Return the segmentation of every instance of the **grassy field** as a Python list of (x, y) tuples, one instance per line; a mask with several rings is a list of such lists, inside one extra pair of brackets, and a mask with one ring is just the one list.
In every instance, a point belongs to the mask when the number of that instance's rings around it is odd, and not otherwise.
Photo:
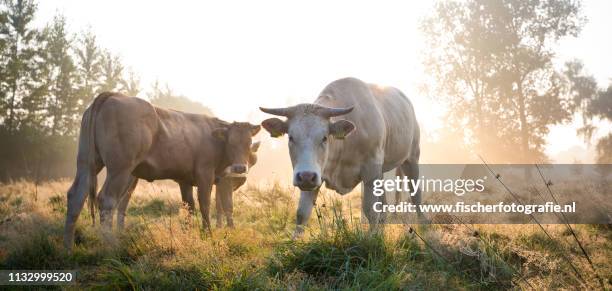
[[(76, 269), (78, 285), (64, 288), (159, 290), (182, 289), (256, 290), (261, 289), (315, 290), (322, 289), (469, 289), (599, 289), (602, 282), (609, 290), (612, 271), (612, 231), (606, 226), (574, 225), (577, 235), (590, 255), (601, 281), (597, 278), (568, 231), (561, 225), (544, 225), (554, 240), (550, 240), (536, 225), (435, 225), (415, 227), (411, 233), (408, 226), (388, 225), (383, 232), (371, 233), (360, 222), (359, 192), (344, 197), (323, 191), (304, 239), (294, 241), (290, 239), (293, 228), (297, 194), (292, 188), (275, 185), (267, 187), (244, 186), (235, 193), (235, 229), (214, 229), (211, 235), (201, 229), (199, 217), (191, 217), (182, 205), (178, 188), (170, 183), (140, 183), (130, 203), (126, 231), (111, 238), (103, 237), (96, 226), (92, 226), (87, 209), (81, 214), (73, 253), (67, 254), (61, 246), (66, 196), (70, 181), (56, 181), (37, 186), (26, 181), (0, 185), (0, 269)], [(579, 271), (574, 272), (568, 261)]]

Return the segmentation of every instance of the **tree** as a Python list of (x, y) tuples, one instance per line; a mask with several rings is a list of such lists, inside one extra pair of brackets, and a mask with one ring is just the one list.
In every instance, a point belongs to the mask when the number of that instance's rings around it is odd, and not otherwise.
[[(607, 120), (608, 124), (612, 122), (612, 84), (610, 84), (606, 90), (602, 90), (588, 107), (589, 114), (599, 118), (602, 120)], [(609, 176), (612, 163), (612, 132), (608, 127), (608, 135), (603, 137), (598, 140), (596, 148), (597, 152), (597, 158), (596, 162), (601, 165), (598, 169), (602, 177)]]
[(114, 55), (109, 51), (105, 51), (102, 55), (101, 62), (101, 78), (102, 76), (100, 87), (98, 90), (98, 93), (106, 91), (115, 91), (119, 90), (122, 82), (122, 76), (124, 68), (121, 62), (119, 57)]
[[(589, 105), (587, 115), (599, 118), (601, 120), (607, 120), (608, 123), (612, 122), (612, 84), (605, 90), (600, 91)], [(597, 162), (601, 164), (612, 164), (612, 131), (609, 131), (608, 135), (599, 139), (596, 149), (597, 149)]]
[(46, 53), (47, 77), (47, 106), (51, 119), (51, 135), (76, 135), (76, 130), (80, 113), (77, 83), (78, 76), (72, 53), (73, 37), (68, 34), (66, 27), (66, 19), (62, 16), (58, 15), (46, 29), (47, 39), (45, 49)]
[[(41, 90), (41, 85), (38, 79), (40, 74), (40, 58), (38, 58), (42, 41), (42, 34), (38, 30), (30, 28), (37, 7), (33, 0), (3, 0), (2, 3), (5, 9), (2, 14), (5, 22), (3, 26), (1, 39), (3, 39), (6, 55), (3, 55), (3, 63), (6, 67), (0, 81), (0, 91), (6, 92), (2, 103), (7, 115), (4, 122), (5, 127), (10, 134), (18, 128), (21, 117), (30, 110), (30, 115), (42, 109)], [(24, 111), (19, 109), (23, 106), (27, 109)]]
[[(578, 60), (574, 60), (567, 63), (564, 73), (568, 81), (570, 94), (571, 95), (576, 112), (582, 116), (582, 127), (578, 129), (578, 134), (583, 136), (588, 145), (590, 144), (594, 134), (598, 129), (595, 121), (599, 121), (600, 124), (607, 122), (612, 122), (612, 83), (604, 90), (600, 90), (594, 77), (586, 72), (582, 63)], [(597, 163), (604, 164), (612, 164), (612, 131), (608, 135), (601, 138), (597, 141), (596, 149), (597, 153)]]
[(8, 110), (7, 94), (8, 90), (8, 83), (6, 82), (8, 73), (7, 67), (8, 61), (8, 38), (7, 40), (9, 26), (8, 25), (8, 14), (6, 10), (5, 12), (4, 6), (0, 6), (0, 124), (5, 124), (5, 117)]
[(583, 136), (588, 144), (596, 128), (596, 127), (590, 124), (591, 115), (588, 107), (598, 93), (597, 83), (594, 77), (587, 74), (581, 61), (577, 60), (573, 60), (566, 63), (564, 72), (569, 88), (569, 95), (572, 101), (573, 110), (582, 113), (582, 120), (583, 126), (578, 130), (578, 134)]
[[(0, 0), (0, 181), (23, 178), (33, 178), (37, 181), (42, 178), (53, 178), (64, 177), (73, 173), (77, 147), (77, 134), (82, 114), (94, 96), (103, 91), (118, 91), (134, 96), (140, 92), (140, 80), (134, 72), (125, 70), (118, 56), (100, 47), (90, 29), (77, 36), (69, 31), (66, 19), (59, 14), (42, 29), (32, 26), (36, 10), (35, 0)], [(198, 113), (211, 114), (209, 109), (183, 96), (174, 94), (167, 86), (163, 91), (156, 85), (154, 100), (163, 106)]]
[(122, 80), (122, 92), (128, 96), (137, 96), (141, 90), (140, 87), (140, 80), (136, 74), (131, 70), (130, 70), (126, 79)]
[(554, 55), (552, 45), (562, 37), (577, 35), (583, 22), (579, 14), (580, 5), (570, 0), (524, 1), (516, 0), (488, 1), (484, 0), (438, 2), (433, 14), (423, 22), (422, 29), (427, 37), (428, 49), (425, 62), (426, 69), (435, 79), (434, 90), (446, 100), (450, 107), (449, 121), (459, 128), (464, 128), (464, 135), (476, 152), (496, 162), (520, 162), (527, 163), (546, 160), (543, 149), (549, 126), (570, 120), (572, 107), (564, 94), (563, 77), (554, 70), (552, 62)]
[(75, 56), (78, 74), (79, 74), (79, 92), (78, 94), (81, 98), (79, 102), (83, 110), (92, 99), (93, 99), (99, 85), (102, 72), (101, 66), (102, 60), (102, 53), (94, 35), (91, 30), (84, 31), (79, 38), (78, 43), (75, 49)]
[(169, 87), (166, 83), (165, 88), (162, 89), (159, 83), (159, 81), (155, 81), (152, 85), (152, 89), (148, 96), (151, 103), (159, 107), (180, 111), (190, 113), (198, 114), (202, 114), (210, 116), (214, 116), (211, 110), (207, 107), (198, 102), (193, 101), (188, 98), (184, 96), (175, 94)]

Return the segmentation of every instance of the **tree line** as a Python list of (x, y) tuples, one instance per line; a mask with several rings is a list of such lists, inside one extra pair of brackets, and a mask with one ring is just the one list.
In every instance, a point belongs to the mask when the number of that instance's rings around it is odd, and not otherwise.
[(495, 163), (540, 163), (549, 162), (544, 150), (551, 125), (566, 124), (581, 116), (581, 128), (576, 132), (590, 142), (597, 127), (608, 134), (596, 142), (597, 163), (612, 163), (612, 131), (605, 127), (605, 121), (612, 122), (612, 83), (602, 87), (587, 72), (580, 60), (571, 60), (561, 69), (554, 66), (555, 46), (561, 38), (578, 36), (587, 19), (581, 15), (581, 2), (572, 0), (470, 0), (438, 2), (432, 14), (422, 22), (422, 29), (427, 41), (427, 50), (424, 63), (430, 80), (424, 88), (434, 99), (441, 100), (451, 109), (447, 117), (447, 132), (442, 136), (459, 145), (463, 145), (466, 152), (476, 153)]
[[(451, 109), (437, 141), (428, 141), (429, 146), (455, 144), (467, 153), (478, 154), (495, 163), (540, 163), (549, 161), (544, 151), (550, 126), (577, 121), (581, 125), (577, 133), (596, 146), (598, 163), (612, 163), (612, 131), (604, 126), (612, 121), (612, 84), (598, 84), (579, 60), (568, 61), (562, 68), (554, 65), (556, 45), (561, 38), (578, 36), (587, 19), (581, 13), (580, 2), (572, 0), (437, 1), (431, 14), (422, 21), (421, 27), (427, 43), (424, 63), (429, 82), (424, 86), (425, 92)], [(117, 91), (130, 96), (143, 95), (139, 77), (124, 65), (119, 56), (101, 46), (91, 30), (74, 33), (69, 31), (66, 18), (59, 14), (42, 28), (33, 26), (38, 6), (34, 0), (0, 0), (0, 181), (25, 177), (39, 179), (70, 176), (74, 171), (76, 147), (81, 116), (93, 97), (104, 91)], [(175, 93), (168, 87), (155, 81), (145, 94), (151, 102), (160, 106), (197, 113), (212, 114), (208, 108)], [(605, 136), (593, 141), (598, 130)]]
[[(140, 81), (137, 75), (123, 64), (119, 56), (101, 46), (90, 29), (77, 34), (69, 31), (66, 18), (57, 14), (51, 22), (41, 28), (34, 26), (33, 22), (36, 16), (37, 4), (35, 0), (0, 0), (0, 181), (25, 177), (37, 179), (70, 176), (74, 171), (77, 139), (82, 113), (96, 95), (105, 91), (117, 91), (129, 96), (137, 96), (141, 91)], [(205, 113), (212, 114), (207, 108), (173, 92), (156, 81), (147, 95), (152, 102), (162, 102), (167, 107), (177, 106)]]

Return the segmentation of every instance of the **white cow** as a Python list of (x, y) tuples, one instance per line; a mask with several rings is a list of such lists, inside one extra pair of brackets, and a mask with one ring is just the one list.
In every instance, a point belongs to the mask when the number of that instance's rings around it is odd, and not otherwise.
[[(363, 182), (362, 208), (371, 226), (378, 224), (382, 217), (371, 208), (376, 201), (384, 202), (384, 198), (372, 195), (374, 180), (382, 178), (384, 172), (397, 168), (410, 179), (417, 179), (419, 175), (418, 162), (420, 153), (419, 142), (419, 128), (412, 104), (399, 89), (368, 84), (355, 78), (345, 78), (333, 82), (326, 87), (313, 104), (301, 104), (286, 108), (260, 108), (263, 112), (288, 118), (284, 120), (273, 118), (262, 121), (262, 125), (274, 138), (288, 133), (290, 155), (294, 171), (293, 184), (301, 189), (301, 194), (297, 214), (295, 237), (300, 236), (316, 202), (318, 191), (324, 180), (327, 187), (341, 194), (349, 193), (358, 183)], [(421, 194), (419, 189), (412, 198), (413, 204), (420, 204)]]

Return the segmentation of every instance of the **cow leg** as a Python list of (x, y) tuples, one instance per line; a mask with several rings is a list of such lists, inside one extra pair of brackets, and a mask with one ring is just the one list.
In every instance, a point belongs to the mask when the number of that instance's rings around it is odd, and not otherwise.
[[(419, 173), (418, 160), (414, 162), (407, 160), (400, 166), (404, 175), (405, 175), (411, 180), (417, 180), (419, 177)], [(421, 203), (421, 189), (417, 187), (416, 191), (412, 187), (412, 183), (410, 183), (410, 191), (412, 204), (416, 206), (417, 216), (419, 220), (423, 220), (425, 218), (419, 206)], [(411, 194), (414, 193), (414, 195)]]
[(108, 171), (106, 179), (98, 198), (98, 204), (100, 211), (100, 222), (104, 229), (108, 231), (112, 228), (112, 212), (117, 206), (122, 194), (126, 193), (132, 180), (131, 170), (124, 170), (116, 172)]
[[(394, 195), (395, 200), (394, 203), (398, 204), (402, 202), (403, 202), (402, 196), (402, 192), (397, 189), (396, 189)], [(405, 176), (405, 175), (401, 169), (401, 166), (395, 169), (395, 175), (401, 177)]]
[(232, 179), (226, 179), (221, 179), (217, 185), (216, 196), (217, 201), (220, 201), (221, 209), (222, 207), (222, 212), (226, 217), (228, 227), (232, 228), (234, 227), (233, 216), (233, 183)]
[(118, 208), (117, 213), (117, 227), (120, 231), (124, 229), (126, 212), (129, 201), (131, 198), (131, 196), (134, 191), (136, 187), (138, 182), (138, 178), (132, 176), (132, 178), (130, 182), (129, 181), (129, 186), (127, 190), (121, 197)]
[(296, 219), (296, 228), (293, 237), (294, 239), (298, 238), (302, 236), (304, 232), (304, 228), (308, 221), (310, 217), (318, 195), (320, 187), (315, 190), (311, 191), (301, 191), (298, 207)]
[(220, 179), (220, 181), (216, 183), (215, 203), (216, 211), (216, 226), (217, 228), (221, 228), (223, 224), (222, 222), (223, 214), (223, 209), (222, 204), (221, 197), (223, 194), (221, 190), (220, 189), (220, 185), (224, 179)]
[(368, 221), (371, 230), (377, 229), (379, 224), (384, 222), (384, 213), (381, 213), (374, 211), (374, 205), (379, 202), (385, 204), (385, 198), (384, 194), (380, 196), (373, 195), (374, 189), (374, 178), (363, 182), (362, 203), (362, 211), (365, 215)]
[(384, 219), (384, 213), (375, 212), (373, 206), (378, 202), (385, 203), (385, 198), (384, 194), (380, 196), (374, 195), (374, 181), (379, 180), (383, 178), (382, 168), (382, 164), (375, 161), (373, 161), (363, 166), (361, 170), (361, 175), (363, 183), (362, 194), (362, 213), (366, 216), (371, 230), (376, 230), (378, 226)]
[(203, 226), (210, 231), (211, 229), (209, 213), (210, 211), (210, 206), (211, 194), (212, 186), (214, 182), (214, 171), (210, 169), (205, 169), (199, 176), (197, 185), (198, 187), (198, 200), (202, 216)]
[[(89, 181), (89, 175), (87, 165), (80, 164), (77, 170), (76, 176), (67, 194), (67, 214), (64, 231), (64, 245), (69, 251), (73, 246), (76, 222), (81, 212), (88, 195)], [(96, 166), (96, 174), (104, 167), (100, 164)]]
[(179, 184), (182, 200), (184, 204), (186, 204), (190, 215), (193, 215), (195, 210), (195, 204), (193, 196), (193, 188), (192, 183), (180, 182), (178, 182)]

